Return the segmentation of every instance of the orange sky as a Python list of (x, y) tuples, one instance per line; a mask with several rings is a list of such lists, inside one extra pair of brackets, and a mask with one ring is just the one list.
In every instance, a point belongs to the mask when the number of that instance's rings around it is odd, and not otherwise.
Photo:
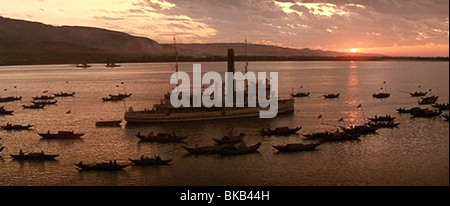
[(180, 43), (242, 42), (246, 36), (251, 43), (268, 44), (296, 48), (307, 48), (350, 52), (351, 48), (356, 48), (357, 52), (382, 54), (397, 56), (449, 56), (449, 1), (442, 0), (379, 0), (375, 1), (353, 0), (261, 0), (257, 1), (247, 0), (80, 0), (76, 1), (62, 0), (0, 0), (0, 16), (35, 21), (55, 25), (73, 25), (99, 27), (147, 37), (162, 43), (171, 43), (173, 33), (177, 34)]
[[(380, 47), (362, 48), (353, 48), (357, 50), (357, 53), (383, 54), (390, 56), (427, 56), (434, 57), (438, 56), (443, 57), (449, 57), (449, 45), (444, 45), (426, 44), (428, 45), (405, 46)], [(339, 49), (336, 51), (345, 52), (352, 52), (351, 49)]]

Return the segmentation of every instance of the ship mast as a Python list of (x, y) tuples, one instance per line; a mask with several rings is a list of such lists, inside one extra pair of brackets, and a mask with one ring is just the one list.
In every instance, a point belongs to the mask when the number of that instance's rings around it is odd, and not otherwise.
[(173, 37), (175, 49), (176, 57), (176, 63), (175, 67), (177, 73), (178, 71), (178, 50), (176, 41), (176, 37), (174, 33)]
[(246, 60), (245, 69), (245, 75), (248, 71), (248, 64), (249, 66), (248, 61), (248, 49), (247, 38), (245, 38), (245, 62)]
[[(174, 33), (173, 37), (175, 49), (176, 60), (175, 69), (177, 73), (177, 80), (178, 78), (178, 73), (179, 69), (178, 64), (178, 49), (176, 39), (176, 37)], [(179, 86), (179, 83), (177, 83), (177, 86)]]
[[(247, 74), (248, 70), (248, 47), (247, 36), (245, 39), (245, 71), (244, 71), (245, 73), (243, 74)], [(245, 88), (244, 87), (246, 93), (247, 91), (248, 93), (248, 82), (247, 78), (244, 82)]]

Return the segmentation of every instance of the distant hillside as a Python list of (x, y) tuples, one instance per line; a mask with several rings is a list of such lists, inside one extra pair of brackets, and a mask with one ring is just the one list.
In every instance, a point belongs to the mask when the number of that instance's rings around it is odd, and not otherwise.
[[(376, 56), (373, 54), (354, 54), (331, 51), (313, 50), (307, 48), (303, 49), (297, 49), (282, 47), (268, 45), (248, 44), (247, 47), (248, 52), (248, 56), (274, 56), (278, 57), (282, 56), (286, 57), (301, 56), (330, 57), (353, 55)], [(198, 51), (207, 54), (215, 56), (225, 56), (228, 48), (234, 48), (236, 55), (241, 56), (245, 55), (245, 43), (212, 43), (210, 44), (179, 44), (178, 47), (181, 48)]]
[(172, 55), (176, 52), (173, 47), (165, 45), (161, 45), (151, 39), (140, 37), (136, 37), (125, 33), (96, 28), (63, 26), (57, 27), (36, 22), (23, 21), (0, 17), (0, 65), (10, 64), (69, 63), (92, 62), (121, 61), (129, 61), (135, 58), (141, 58), (147, 56), (167, 56)]
[(57, 42), (62, 44), (73, 45), (98, 49), (109, 50), (117, 49), (126, 52), (132, 52), (136, 51), (145, 52), (163, 48), (164, 47), (152, 40), (146, 38), (134, 37), (128, 34), (96, 28), (82, 27), (70, 27), (68, 26), (56, 27), (40, 23), (9, 19), (0, 17), (0, 43), (14, 43), (31, 44), (51, 42)]

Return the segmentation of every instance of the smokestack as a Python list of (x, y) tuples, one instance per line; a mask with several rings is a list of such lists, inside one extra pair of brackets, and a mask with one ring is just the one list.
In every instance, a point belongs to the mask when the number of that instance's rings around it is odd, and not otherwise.
[(234, 49), (228, 49), (228, 72), (230, 72), (234, 73), (235, 71), (235, 66), (234, 53)]

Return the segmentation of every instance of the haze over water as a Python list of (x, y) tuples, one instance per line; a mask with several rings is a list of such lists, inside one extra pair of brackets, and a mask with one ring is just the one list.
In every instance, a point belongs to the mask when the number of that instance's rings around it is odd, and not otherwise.
[[(438, 103), (449, 103), (449, 62), (405, 62), (250, 62), (249, 71), (279, 72), (279, 91), (281, 97), (288, 97), (294, 87), (294, 92), (312, 92), (310, 97), (296, 99), (295, 112), (289, 115), (281, 115), (273, 120), (244, 119), (168, 124), (125, 125), (121, 128), (95, 128), (95, 121), (122, 119), (126, 108), (131, 106), (135, 109), (149, 109), (175, 86), (169, 84), (169, 79), (174, 70), (170, 63), (124, 64), (118, 69), (108, 69), (101, 65), (94, 65), (90, 70), (76, 69), (73, 65), (23, 66), (0, 67), (0, 96), (23, 96), (22, 102), (1, 103), (6, 109), (15, 111), (13, 116), (0, 116), (0, 126), (9, 123), (34, 125), (35, 131), (0, 131), (1, 142), (6, 148), (0, 154), (0, 185), (137, 185), (141, 186), (190, 185), (445, 185), (449, 185), (449, 125), (439, 117), (431, 119), (412, 118), (408, 115), (397, 114), (396, 107), (418, 107), (417, 99), (404, 92), (415, 92), (420, 84), (422, 92), (432, 88), (431, 94), (440, 96)], [(277, 154), (271, 146), (296, 142), (306, 142), (301, 136), (277, 137), (261, 137), (258, 131), (263, 128), (303, 126), (299, 134), (337, 130), (334, 125), (359, 124), (364, 123), (362, 111), (356, 107), (363, 104), (364, 116), (393, 115), (401, 125), (396, 129), (379, 129), (378, 134), (362, 136), (360, 141), (352, 141), (322, 144), (317, 151), (287, 154)], [(233, 129), (248, 134), (244, 139), (248, 144), (263, 143), (258, 153), (233, 157), (207, 156), (189, 156), (179, 145), (202, 146), (215, 144), (211, 138), (220, 138)], [(152, 156), (156, 154), (165, 159), (174, 159), (170, 166), (152, 167), (128, 167), (122, 172), (78, 172), (73, 164), (80, 161), (91, 163), (117, 160), (122, 163), (129, 163), (128, 158), (138, 158), (142, 155)], [(51, 93), (76, 91), (76, 97), (60, 98), (57, 106), (49, 106), (42, 110), (23, 110), (22, 105), (31, 103), (32, 97), (42, 95), (45, 89)], [(139, 143), (135, 135), (139, 131), (144, 134), (152, 131), (190, 135), (185, 144)], [(59, 153), (58, 161), (41, 163), (12, 161), (9, 154), (16, 154), (21, 149), (25, 152)], [(87, 134), (80, 140), (41, 140), (36, 131), (43, 132), (49, 131), (54, 132), (61, 130), (71, 130)], [(130, 92), (134, 95), (124, 102), (112, 103), (103, 103), (100, 98), (119, 93)], [(226, 62), (202, 63), (203, 72), (211, 71), (226, 72)], [(381, 100), (372, 98), (371, 94), (380, 92), (382, 87), (392, 94), (390, 98)], [(340, 99), (326, 100), (321, 96), (326, 93), (341, 93)], [(192, 72), (192, 63), (181, 63), (180, 71)], [(237, 63), (237, 69), (243, 71), (244, 63)], [(337, 122), (344, 117), (345, 123)]]

